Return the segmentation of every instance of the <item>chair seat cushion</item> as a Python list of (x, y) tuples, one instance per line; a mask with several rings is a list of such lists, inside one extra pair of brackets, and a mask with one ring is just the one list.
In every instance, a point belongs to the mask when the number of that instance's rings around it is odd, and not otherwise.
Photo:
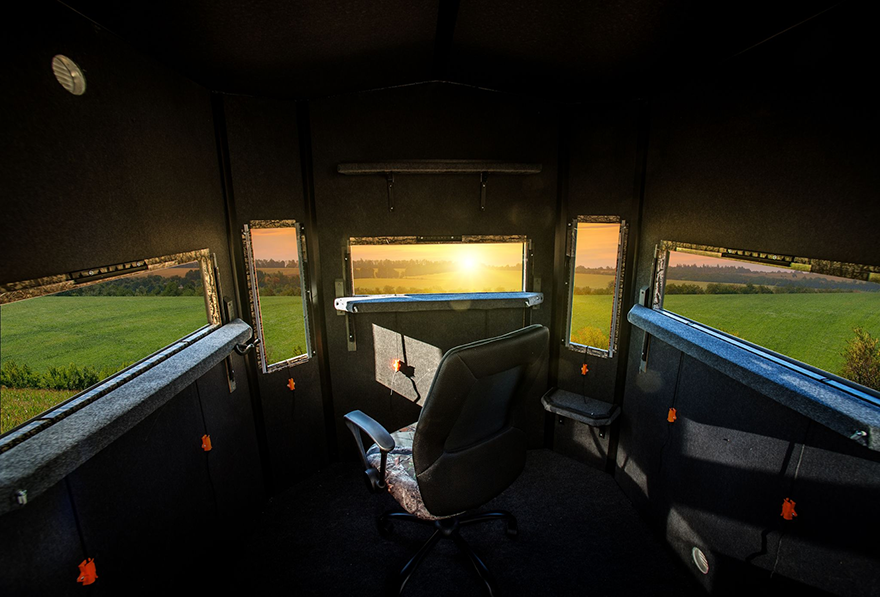
[[(388, 491), (403, 508), (412, 515), (428, 520), (435, 520), (443, 517), (434, 516), (426, 508), (420, 492), (414, 469), (412, 448), (414, 435), (418, 424), (414, 423), (391, 433), (395, 443), (395, 448), (388, 453), (386, 467), (386, 482)], [(377, 445), (373, 444), (367, 451), (367, 459), (371, 466), (380, 469), (381, 459), (381, 451)]]

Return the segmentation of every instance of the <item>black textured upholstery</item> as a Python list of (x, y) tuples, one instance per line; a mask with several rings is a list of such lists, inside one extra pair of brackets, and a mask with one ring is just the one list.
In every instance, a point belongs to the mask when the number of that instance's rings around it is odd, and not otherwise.
[(417, 480), (426, 508), (436, 516), (449, 516), (480, 506), (507, 488), (524, 468), (527, 444), (522, 407), (528, 399), (538, 400), (546, 385), (549, 335), (548, 329), (540, 325), (533, 325), (504, 335), (454, 348), (445, 354), (439, 365), (420, 417), (413, 445), (413, 456)]

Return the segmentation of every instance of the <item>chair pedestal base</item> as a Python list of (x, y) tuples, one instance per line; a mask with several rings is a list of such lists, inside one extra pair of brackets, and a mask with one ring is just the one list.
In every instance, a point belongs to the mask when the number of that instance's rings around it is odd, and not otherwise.
[(518, 531), (516, 520), (511, 513), (504, 511), (469, 513), (450, 518), (435, 520), (426, 520), (404, 512), (388, 512), (379, 517), (377, 523), (382, 536), (390, 533), (393, 521), (405, 521), (433, 527), (434, 531), (430, 537), (400, 571), (389, 582), (388, 591), (389, 595), (400, 595), (409, 579), (425, 557), (442, 538), (450, 538), (462, 553), (468, 558), (487, 590), (490, 597), (497, 597), (498, 593), (497, 586), (493, 577), (483, 562), (459, 533), (460, 527), (485, 522), (504, 520), (507, 524), (506, 533), (511, 537), (515, 537)]

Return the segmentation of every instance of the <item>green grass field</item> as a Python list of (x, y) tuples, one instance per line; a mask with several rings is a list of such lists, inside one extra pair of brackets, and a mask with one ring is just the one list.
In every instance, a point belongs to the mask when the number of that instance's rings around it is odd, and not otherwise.
[(691, 295), (667, 295), (663, 307), (668, 310), (835, 374), (839, 373), (844, 361), (841, 354), (848, 340), (853, 337), (853, 327), (860, 326), (874, 336), (880, 336), (880, 293), (837, 293), (829, 294)]
[(50, 408), (62, 402), (77, 393), (77, 391), (55, 390), (17, 389), (0, 387), (0, 434), (4, 433)]
[(271, 296), (260, 298), (265, 346), (269, 364), (273, 364), (306, 353), (306, 343), (303, 313), (302, 296)]
[[(0, 353), (3, 361), (12, 360), (43, 374), (51, 366), (76, 365), (117, 370), (151, 354), (207, 324), (203, 297), (63, 297), (47, 296), (0, 306)], [(274, 363), (305, 353), (306, 347), (301, 296), (275, 296), (261, 299), (269, 362)], [(63, 391), (3, 388), (0, 392), (0, 407), (3, 432), (74, 395), (75, 391)]]
[(614, 282), (616, 276), (612, 275), (575, 273), (575, 287), (589, 287), (593, 289), (603, 289), (608, 287), (608, 284)]
[(12, 359), (21, 365), (25, 364), (41, 372), (51, 366), (66, 365), (73, 362), (80, 366), (91, 366), (97, 369), (122, 366), (139, 360), (207, 324), (205, 306), (203, 297), (65, 297), (48, 296), (4, 305), (0, 308), (0, 356), (3, 360)]
[[(584, 344), (604, 349), (608, 349), (609, 343), (613, 295), (574, 295), (573, 299), (571, 319), (571, 341), (580, 344)], [(590, 331), (584, 333), (585, 328)]]
[[(397, 278), (354, 278), (355, 293), (360, 293), (364, 290), (382, 289), (388, 286), (395, 288), (416, 289), (411, 292), (476, 292), (499, 291), (520, 291), (522, 287), (522, 274), (518, 271), (487, 268), (476, 268), (470, 272), (448, 272), (415, 277)], [(616, 278), (612, 275), (576, 273), (575, 278), (575, 287), (605, 288)], [(704, 287), (706, 283), (698, 283)]]

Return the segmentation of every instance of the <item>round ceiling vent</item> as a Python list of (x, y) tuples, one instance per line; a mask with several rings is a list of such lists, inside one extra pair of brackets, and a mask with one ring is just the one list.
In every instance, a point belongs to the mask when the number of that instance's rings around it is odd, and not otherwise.
[(85, 78), (81, 70), (76, 63), (67, 57), (59, 54), (53, 57), (52, 62), (52, 68), (56, 78), (63, 88), (72, 94), (77, 95), (82, 95), (86, 89), (86, 83)]
[(694, 563), (698, 569), (702, 574), (708, 574), (709, 568), (709, 564), (705, 554), (697, 547), (692, 547), (692, 556)]

